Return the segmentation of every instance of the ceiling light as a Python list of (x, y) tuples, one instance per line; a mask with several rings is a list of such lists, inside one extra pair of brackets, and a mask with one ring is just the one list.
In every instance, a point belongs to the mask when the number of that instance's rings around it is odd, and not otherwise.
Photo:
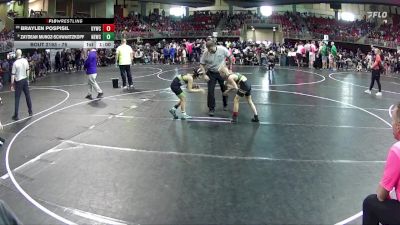
[(268, 17), (272, 15), (272, 7), (270, 6), (261, 6), (260, 9), (261, 14), (266, 17)]

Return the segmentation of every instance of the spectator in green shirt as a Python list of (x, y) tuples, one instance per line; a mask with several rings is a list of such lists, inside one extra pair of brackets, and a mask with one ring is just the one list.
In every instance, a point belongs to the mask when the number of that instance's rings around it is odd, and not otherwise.
[(325, 42), (322, 42), (322, 47), (320, 48), (320, 52), (322, 60), (322, 69), (326, 69), (327, 68), (327, 64), (328, 50)]
[(336, 70), (336, 63), (337, 53), (337, 49), (335, 45), (334, 46), (334, 42), (331, 42), (331, 53), (333, 56), (333, 60), (332, 65), (333, 65), (332, 69), (335, 70)]

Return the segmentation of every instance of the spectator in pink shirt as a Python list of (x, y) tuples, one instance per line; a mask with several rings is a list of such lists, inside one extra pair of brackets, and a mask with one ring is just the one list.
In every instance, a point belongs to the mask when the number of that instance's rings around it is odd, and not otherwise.
[(192, 59), (193, 45), (190, 41), (188, 41), (185, 43), (188, 56), (187, 56), (190, 62), (191, 62)]
[(383, 176), (378, 186), (377, 193), (366, 197), (363, 203), (363, 225), (378, 225), (379, 223), (384, 224), (400, 224), (400, 204), (399, 200), (400, 196), (400, 110), (400, 103), (398, 103), (392, 114), (392, 121), (393, 135), (397, 142), (389, 150)]
[(315, 57), (316, 55), (315, 54), (317, 51), (316, 44), (315, 46), (315, 41), (312, 41), (310, 46), (309, 57), (309, 68), (313, 68), (314, 67)]

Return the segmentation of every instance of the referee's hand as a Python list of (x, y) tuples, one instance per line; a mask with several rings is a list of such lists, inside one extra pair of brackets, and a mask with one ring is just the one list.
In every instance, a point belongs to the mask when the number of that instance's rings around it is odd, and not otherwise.
[(204, 79), (207, 83), (210, 79), (208, 75), (205, 75), (204, 78)]

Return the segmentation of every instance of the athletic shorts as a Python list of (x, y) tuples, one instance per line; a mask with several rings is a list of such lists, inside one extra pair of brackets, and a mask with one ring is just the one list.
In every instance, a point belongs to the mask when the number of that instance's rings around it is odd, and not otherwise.
[(309, 56), (309, 61), (315, 61), (315, 54), (314, 53), (310, 53)]
[(175, 77), (170, 86), (171, 90), (178, 96), (182, 94), (183, 92), (181, 88), (181, 80), (180, 82), (179, 78)]
[(325, 62), (323, 63), (327, 62), (327, 56), (322, 56), (322, 62)]
[(237, 95), (241, 97), (248, 96), (252, 95), (251, 94), (251, 85), (245, 81), (241, 81), (239, 84), (239, 90), (237, 91)]
[(298, 53), (296, 53), (296, 56), (298, 60), (302, 60), (303, 58), (302, 54)]

